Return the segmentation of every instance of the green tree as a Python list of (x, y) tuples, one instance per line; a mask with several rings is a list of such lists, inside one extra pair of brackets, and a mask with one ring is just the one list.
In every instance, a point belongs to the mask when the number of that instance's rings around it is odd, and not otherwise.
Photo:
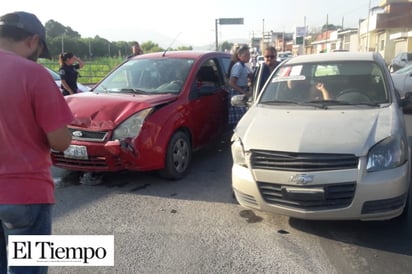
[(47, 38), (55, 38), (61, 36), (65, 33), (65, 27), (61, 24), (60, 23), (53, 20), (50, 20), (46, 22), (45, 26), (46, 34)]
[[(95, 52), (94, 56), (105, 57), (111, 57), (113, 48), (111, 46), (111, 42), (106, 39), (102, 38), (97, 35), (93, 40), (94, 48), (95, 48)], [(117, 54), (115, 53), (114, 53), (115, 55)]]
[(180, 46), (175, 50), (193, 50), (193, 47), (191, 46)]
[(231, 51), (231, 48), (232, 50), (234, 44), (227, 41), (224, 41), (221, 45), (221, 50), (224, 51)]
[[(64, 50), (66, 52), (72, 52), (83, 59), (88, 59), (104, 57), (117, 58), (121, 59), (131, 54), (131, 45), (132, 41), (110, 41), (97, 35), (93, 38), (82, 38), (80, 34), (69, 26), (65, 26), (58, 22), (53, 20), (48, 20), (45, 25), (46, 33), (46, 37), (50, 53), (53, 59), (57, 59), (59, 54)], [(144, 53), (157, 52), (165, 51), (158, 44), (152, 41), (148, 41), (141, 44)], [(180, 50), (192, 50), (192, 46), (182, 46), (177, 48)]]
[(329, 30), (336, 30), (341, 27), (339, 26), (338, 26), (331, 24), (326, 25), (326, 24), (322, 26), (322, 32)]
[(125, 41), (116, 41), (118, 42), (113, 42), (113, 44), (116, 48), (117, 49), (117, 53), (118, 57), (123, 58), (126, 56), (130, 55), (132, 53), (131, 50), (131, 44)]
[(150, 41), (145, 42), (141, 44), (141, 47), (144, 53), (157, 52), (163, 51), (165, 49), (162, 49), (157, 43), (153, 43), (155, 42), (148, 40)]
[(73, 30), (69, 27), (66, 27), (65, 30), (65, 35), (66, 35), (71, 38), (81, 38), (81, 35), (77, 32)]
[(81, 38), (81, 35), (77, 32), (73, 30), (69, 27), (64, 26), (60, 23), (56, 21), (52, 20), (48, 20), (45, 25), (46, 35), (47, 37), (52, 38), (61, 37), (62, 35), (65, 36), (72, 38)]

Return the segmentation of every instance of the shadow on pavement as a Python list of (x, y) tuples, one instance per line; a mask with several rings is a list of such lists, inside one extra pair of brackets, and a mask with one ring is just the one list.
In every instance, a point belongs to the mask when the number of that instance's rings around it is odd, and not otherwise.
[(410, 256), (412, 256), (412, 211), (411, 204), (409, 204), (409, 210), (407, 215), (390, 220), (384, 221), (308, 221), (292, 218), (290, 218), (289, 222), (291, 226), (299, 230), (324, 238), (361, 247), (373, 249)]
[(134, 194), (138, 195), (162, 197), (183, 200), (190, 200), (212, 202), (231, 203), (235, 203), (235, 199), (232, 197), (231, 180), (231, 171), (232, 161), (230, 151), (230, 135), (225, 137), (208, 147), (193, 153), (192, 164), (190, 171), (187, 176), (179, 180), (166, 180), (161, 178), (157, 172), (137, 172), (127, 171), (108, 173), (98, 173), (100, 183), (94, 185), (93, 179), (90, 185), (80, 184), (84, 177), (84, 173), (80, 172), (62, 170), (54, 171), (56, 186), (56, 196), (57, 202), (64, 201), (66, 209), (62, 208), (58, 208), (55, 213), (59, 215), (72, 208), (80, 207), (104, 196), (116, 194)]

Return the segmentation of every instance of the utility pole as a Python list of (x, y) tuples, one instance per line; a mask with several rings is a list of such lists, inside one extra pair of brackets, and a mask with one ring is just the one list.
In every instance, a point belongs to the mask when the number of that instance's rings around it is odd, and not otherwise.
[(66, 29), (65, 29), (62, 34), (61, 39), (61, 53), (64, 53), (64, 36), (67, 31)]
[(90, 39), (88, 44), (89, 46), (89, 57), (92, 57), (93, 53), (92, 52), (91, 46), (91, 42)]
[(302, 44), (303, 48), (303, 52), (304, 54), (306, 53), (305, 46), (305, 39), (307, 34), (306, 31), (307, 33), (306, 22), (306, 16), (304, 16), (304, 35)]
[(262, 19), (262, 39), (263, 43), (265, 43), (265, 39), (264, 28), (264, 19)]
[(369, 33), (370, 17), (371, 1), (372, 0), (369, 0), (368, 11), (367, 28), (366, 45), (366, 52), (370, 51), (369, 50), (369, 46), (370, 47), (369, 45), (370, 41), (369, 43), (370, 38), (369, 40), (370, 33)]
[(325, 42), (325, 48), (324, 52), (326, 53), (327, 52), (328, 44), (327, 45), (328, 41), (328, 28), (329, 30), (328, 25), (328, 13), (326, 16), (326, 27)]
[(64, 34), (63, 32), (61, 39), (61, 53), (64, 53)]
[(215, 19), (215, 35), (216, 46), (215, 48), (217, 52), (219, 48), (218, 43), (218, 20), (220, 19)]

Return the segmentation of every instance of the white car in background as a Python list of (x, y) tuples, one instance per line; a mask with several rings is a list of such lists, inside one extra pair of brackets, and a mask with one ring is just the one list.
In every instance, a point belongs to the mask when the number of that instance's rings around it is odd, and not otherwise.
[(293, 56), (292, 52), (288, 51), (284, 52), (280, 52), (277, 54), (278, 58), (278, 61), (281, 62), (282, 62), (287, 59), (293, 57)]
[[(57, 86), (58, 86), (61, 91), (61, 79), (59, 74), (53, 70), (45, 66), (44, 66), (49, 72), (55, 81)], [(86, 92), (90, 91), (91, 88), (84, 85), (80, 83), (77, 83), (78, 89), (82, 92)]]
[(257, 55), (257, 62), (259, 66), (261, 64), (264, 63), (265, 59), (264, 61), (264, 56), (263, 55), (259, 55), (258, 57)]

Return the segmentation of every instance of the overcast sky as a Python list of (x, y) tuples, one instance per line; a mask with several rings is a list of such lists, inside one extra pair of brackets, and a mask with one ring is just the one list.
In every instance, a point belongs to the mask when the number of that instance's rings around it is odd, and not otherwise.
[(297, 26), (304, 26), (305, 22), (309, 28), (318, 28), (325, 24), (327, 20), (329, 24), (341, 25), (343, 21), (344, 27), (358, 27), (359, 20), (367, 17), (369, 4), (373, 7), (379, 4), (381, 0), (310, 0), (216, 0), (206, 0), (202, 1), (192, 0), (138, 0), (130, 1), (124, 0), (104, 1), (73, 0), (64, 2), (53, 0), (30, 1), (24, 0), (3, 0), (0, 6), (0, 14), (16, 11), (24, 11), (31, 12), (37, 15), (43, 24), (52, 19), (79, 32), (82, 38), (99, 36), (112, 41), (129, 41), (136, 40), (142, 43), (150, 40), (166, 48), (176, 38), (177, 42), (172, 47), (183, 45), (199, 46), (215, 43), (215, 19), (220, 18), (244, 18), (244, 25), (224, 25), (218, 26), (218, 36), (219, 42), (227, 41), (238, 38), (250, 39), (252, 36), (261, 37), (262, 31), (293, 32)]

